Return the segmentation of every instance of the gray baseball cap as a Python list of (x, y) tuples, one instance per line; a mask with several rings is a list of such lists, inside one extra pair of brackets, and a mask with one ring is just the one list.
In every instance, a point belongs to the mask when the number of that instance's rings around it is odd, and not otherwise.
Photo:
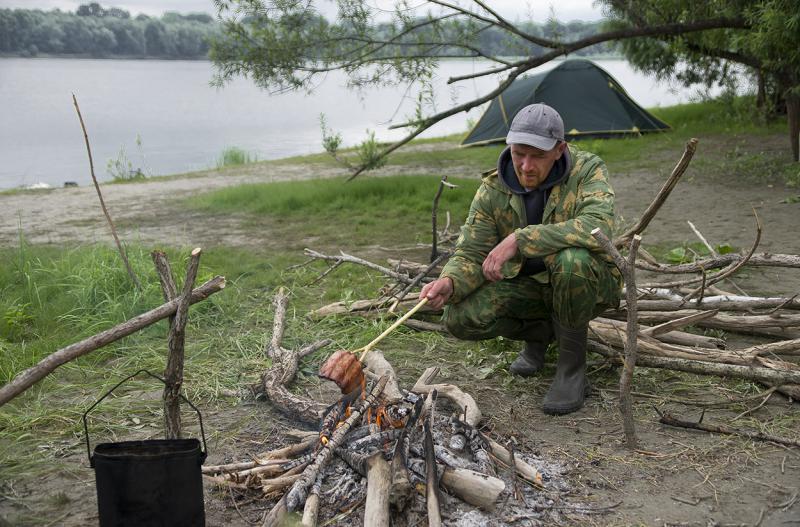
[(516, 115), (513, 120), (506, 138), (506, 144), (526, 144), (544, 150), (550, 150), (556, 145), (557, 141), (564, 141), (564, 127), (562, 119), (556, 110), (546, 104), (538, 103), (523, 107)]

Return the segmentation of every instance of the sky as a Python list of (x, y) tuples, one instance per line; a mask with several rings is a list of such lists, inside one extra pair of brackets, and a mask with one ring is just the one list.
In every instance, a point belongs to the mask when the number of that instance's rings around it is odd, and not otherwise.
[[(517, 19), (526, 20), (532, 18), (539, 23), (547, 20), (552, 8), (557, 19), (561, 21), (579, 20), (590, 21), (602, 18), (601, 9), (593, 5), (595, 0), (559, 0), (555, 1), (545, 0), (489, 0), (488, 4), (503, 16), (513, 20)], [(215, 13), (213, 0), (104, 0), (98, 2), (104, 7), (119, 7), (134, 14), (143, 13), (153, 16), (159, 16), (166, 11)], [(7, 8), (49, 9), (58, 8), (64, 11), (75, 11), (79, 5), (88, 3), (92, 0), (0, 0), (0, 7)], [(335, 4), (333, 0), (323, 0), (315, 2), (325, 14), (335, 15)], [(391, 6), (394, 2), (390, 0), (367, 0), (370, 4), (378, 6)], [(409, 0), (410, 5), (423, 5), (425, 0)], [(461, 0), (460, 4), (466, 6), (470, 4), (469, 0)]]

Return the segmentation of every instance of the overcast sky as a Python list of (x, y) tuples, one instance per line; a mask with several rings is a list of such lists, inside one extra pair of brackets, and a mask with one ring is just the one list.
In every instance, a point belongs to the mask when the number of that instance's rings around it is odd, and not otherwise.
[[(513, 19), (528, 19), (532, 17), (535, 21), (542, 22), (547, 20), (552, 5), (556, 18), (561, 21), (580, 20), (597, 20), (602, 18), (601, 10), (593, 4), (595, 0), (559, 0), (555, 1), (545, 0), (489, 0), (489, 5), (503, 16)], [(212, 0), (128, 0), (110, 1), (99, 1), (103, 7), (118, 7), (135, 14), (142, 13), (159, 16), (166, 11), (214, 13), (214, 5)], [(0, 0), (0, 7), (38, 9), (48, 10), (56, 8), (66, 11), (75, 11), (79, 5), (89, 3), (90, 0)], [(316, 1), (319, 8), (326, 14), (335, 14), (335, 2), (331, 0)], [(368, 0), (371, 5), (390, 6), (394, 3), (390, 0)], [(411, 6), (424, 4), (424, 0), (410, 0)], [(471, 3), (467, 0), (459, 2), (465, 7)]]

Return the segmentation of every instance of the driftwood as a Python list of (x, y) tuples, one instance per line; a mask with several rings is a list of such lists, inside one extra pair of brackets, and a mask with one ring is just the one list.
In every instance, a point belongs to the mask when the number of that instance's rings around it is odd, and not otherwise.
[(102, 210), (108, 223), (118, 251), (124, 263), (127, 272), (137, 290), (142, 290), (142, 286), (138, 278), (134, 272), (130, 264), (125, 250), (121, 243), (117, 234), (115, 226), (105, 204), (94, 170), (93, 159), (87, 132), (76, 97), (72, 93), (73, 102), (78, 116), (85, 140), (90, 167), (90, 174), (101, 205)]
[[(706, 270), (726, 267), (742, 260), (746, 257), (736, 252), (700, 259), (690, 263), (676, 264), (665, 264), (649, 261), (637, 261), (637, 267), (643, 270), (667, 274), (683, 274), (700, 273)], [(747, 266), (760, 267), (800, 268), (800, 255), (787, 254), (755, 253), (747, 261)]]
[[(133, 333), (175, 313), (178, 305), (178, 300), (176, 299), (88, 338), (57, 351), (42, 360), (34, 366), (20, 373), (12, 380), (0, 388), (0, 407), (49, 374), (61, 365)], [(213, 294), (222, 290), (225, 286), (225, 277), (217, 276), (192, 291), (191, 302), (193, 304), (206, 299)]]
[(477, 426), (482, 417), (481, 411), (472, 396), (464, 392), (457, 386), (449, 384), (431, 384), (439, 372), (439, 367), (430, 367), (424, 372), (417, 381), (412, 389), (414, 393), (427, 394), (435, 390), (438, 394), (452, 401), (460, 409), (465, 409), (466, 414), (465, 421), (472, 426)]
[[(174, 317), (172, 317), (168, 340), (169, 353), (164, 376), (166, 383), (163, 396), (164, 402), (166, 438), (171, 439), (181, 438), (180, 392), (183, 380), (183, 375), (185, 340), (185, 328), (187, 321), (191, 292), (198, 272), (201, 249), (197, 248), (192, 251), (187, 269), (184, 283)], [(167, 278), (162, 278), (162, 289)]]
[[(441, 497), (439, 493), (439, 479), (431, 430), (431, 426), (433, 410), (431, 409), (423, 425), (425, 464), (426, 500), (429, 527), (440, 527), (442, 523), (441, 516)], [(437, 391), (433, 390), (430, 395), (431, 400), (435, 400)]]
[(762, 432), (739, 430), (723, 425), (712, 425), (702, 423), (702, 418), (697, 422), (692, 422), (679, 419), (674, 417), (668, 413), (664, 413), (658, 412), (660, 417), (660, 423), (672, 426), (728, 435), (736, 435), (756, 440), (776, 443), (789, 446), (800, 447), (800, 440), (798, 440), (767, 434)]
[(542, 475), (537, 469), (523, 460), (518, 456), (512, 456), (512, 454), (507, 448), (485, 435), (483, 437), (490, 447), (492, 455), (498, 460), (510, 467), (513, 465), (519, 475), (528, 481), (542, 487)]
[(499, 496), (505, 489), (505, 483), (499, 478), (464, 468), (445, 468), (441, 477), (441, 482), (447, 491), (468, 503), (489, 511), (494, 510)]
[(320, 492), (323, 478), (320, 473), (312, 486), (305, 504), (301, 524), (304, 527), (316, 527), (319, 508)]
[[(781, 386), (789, 384), (800, 384), (800, 370), (790, 370), (784, 371), (763, 367), (748, 366), (718, 362), (710, 362), (694, 359), (654, 356), (643, 354), (638, 357), (638, 362), (641, 366), (655, 368), (669, 369), (691, 373), (740, 378), (764, 383), (773, 386)], [(589, 340), (589, 349), (608, 358), (613, 362), (621, 364), (622, 360), (617, 350), (606, 345)]]
[(392, 366), (385, 358), (383, 354), (380, 350), (373, 349), (369, 351), (365, 357), (363, 362), (369, 372), (378, 377), (387, 376), (388, 381), (383, 393), (382, 397), (386, 405), (395, 404), (402, 400), (403, 396), (397, 383), (397, 376)]
[(390, 466), (384, 458), (382, 453), (380, 452), (371, 456), (367, 461), (367, 495), (365, 505), (364, 526), (389, 527), (389, 492), (391, 484), (391, 475)]
[(259, 389), (281, 410), (306, 422), (314, 423), (318, 421), (326, 407), (325, 404), (291, 393), (286, 386), (294, 379), (299, 367), (299, 360), (308, 355), (330, 344), (330, 339), (326, 339), (316, 342), (297, 351), (283, 348), (281, 344), (285, 323), (286, 305), (288, 301), (288, 296), (284, 288), (280, 288), (276, 293), (273, 299), (275, 310), (272, 335), (266, 351), (272, 360), (270, 368), (262, 375)]

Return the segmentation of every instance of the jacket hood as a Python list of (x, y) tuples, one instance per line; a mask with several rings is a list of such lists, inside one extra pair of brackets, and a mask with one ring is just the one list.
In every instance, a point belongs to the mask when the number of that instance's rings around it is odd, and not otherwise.
[(565, 181), (569, 174), (572, 167), (571, 153), (569, 148), (565, 149), (564, 154), (556, 161), (546, 179), (537, 188), (530, 191), (526, 191), (519, 182), (513, 164), (511, 156), (511, 146), (509, 145), (503, 150), (498, 159), (497, 167), (498, 181), (503, 189), (514, 194), (525, 194), (529, 192), (546, 190)]

